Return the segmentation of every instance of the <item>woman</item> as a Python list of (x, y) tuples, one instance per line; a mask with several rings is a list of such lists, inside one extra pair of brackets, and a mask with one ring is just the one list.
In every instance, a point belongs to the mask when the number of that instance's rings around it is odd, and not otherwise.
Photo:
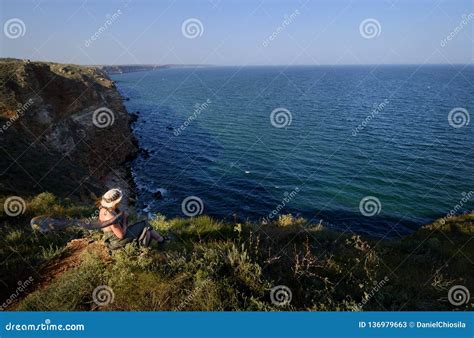
[(122, 191), (118, 189), (111, 189), (105, 193), (100, 201), (99, 208), (99, 222), (103, 225), (104, 237), (104, 241), (107, 247), (112, 250), (124, 247), (128, 243), (136, 242), (142, 246), (148, 246), (151, 239), (155, 240), (156, 242), (161, 243), (165, 240), (160, 234), (151, 228), (146, 221), (142, 221), (129, 226), (127, 217), (124, 212), (118, 209), (119, 204), (122, 199), (123, 195)]

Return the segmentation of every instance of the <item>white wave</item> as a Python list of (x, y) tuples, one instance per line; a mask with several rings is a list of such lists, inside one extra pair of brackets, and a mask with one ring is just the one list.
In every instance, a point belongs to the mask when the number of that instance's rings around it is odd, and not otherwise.
[(157, 188), (153, 189), (149, 189), (148, 191), (152, 193), (152, 194), (156, 194), (156, 193), (160, 192), (162, 196), (168, 195), (166, 194), (168, 193), (167, 189), (163, 188)]

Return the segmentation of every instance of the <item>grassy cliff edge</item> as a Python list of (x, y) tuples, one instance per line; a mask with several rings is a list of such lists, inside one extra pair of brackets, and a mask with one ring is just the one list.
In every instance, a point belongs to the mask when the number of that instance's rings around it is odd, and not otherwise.
[[(455, 285), (462, 285), (473, 291), (472, 263), (474, 259), (474, 247), (470, 245), (474, 232), (474, 214), (455, 216), (426, 225), (410, 236), (400, 239), (365, 238), (350, 232), (334, 232), (285, 214), (271, 224), (248, 223), (227, 223), (204, 216), (170, 219), (158, 215), (152, 222), (153, 227), (162, 232), (172, 234), (175, 240), (163, 246), (144, 249), (130, 245), (123, 249), (109, 253), (101, 243), (101, 232), (72, 229), (59, 233), (39, 234), (32, 231), (27, 225), (30, 217), (48, 211), (55, 214), (88, 217), (94, 213), (93, 209), (62, 200), (49, 193), (43, 193), (28, 201), (25, 214), (16, 217), (0, 216), (2, 224), (0, 235), (9, 243), (0, 249), (0, 259), (6, 263), (2, 269), (2, 282), (7, 285), (2, 299), (10, 299), (20, 281), (31, 279), (31, 285), (14, 298), (6, 309), (29, 310), (262, 310), (312, 310), (316, 311), (337, 310), (358, 311), (381, 310), (472, 310), (472, 302), (455, 306), (447, 300), (448, 290)], [(100, 285), (112, 291), (113, 301), (98, 305), (94, 300), (94, 292)], [(291, 302), (279, 302), (274, 290), (285, 287), (291, 292)], [(70, 245), (73, 238), (81, 238), (79, 252)], [(64, 263), (72, 260), (76, 263), (69, 265)]]

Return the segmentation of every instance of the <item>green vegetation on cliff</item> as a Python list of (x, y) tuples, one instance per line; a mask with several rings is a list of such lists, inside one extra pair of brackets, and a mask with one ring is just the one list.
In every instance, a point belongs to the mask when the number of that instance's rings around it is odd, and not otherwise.
[[(63, 232), (44, 234), (35, 233), (27, 226), (30, 216), (46, 212), (73, 216), (92, 217), (94, 209), (73, 204), (44, 193), (28, 201), (25, 214), (16, 217), (0, 216), (1, 235), (9, 244), (0, 248), (0, 259), (8, 264), (2, 266), (2, 281), (8, 285), (2, 296), (5, 300), (17, 285), (17, 281), (33, 277), (33, 284), (12, 307), (19, 310), (301, 310), (460, 310), (473, 309), (469, 302), (455, 308), (448, 300), (448, 290), (455, 285), (462, 285), (474, 291), (473, 264), (474, 246), (470, 245), (474, 232), (474, 214), (457, 216), (428, 225), (407, 238), (386, 240), (374, 238), (365, 238), (350, 232), (334, 232), (289, 216), (283, 216), (272, 224), (265, 225), (252, 223), (234, 224), (215, 220), (206, 216), (170, 219), (158, 215), (152, 222), (153, 227), (174, 237), (173, 241), (162, 246), (145, 249), (130, 245), (110, 254), (100, 242), (101, 232), (73, 229)], [(292, 292), (291, 302), (280, 305), (271, 299), (271, 289), (277, 286), (287, 286)], [(103, 285), (113, 291), (113, 301), (99, 306), (93, 299), (94, 289)], [(64, 246), (73, 238), (83, 238), (80, 252), (70, 245)], [(70, 265), (63, 263), (75, 261)]]

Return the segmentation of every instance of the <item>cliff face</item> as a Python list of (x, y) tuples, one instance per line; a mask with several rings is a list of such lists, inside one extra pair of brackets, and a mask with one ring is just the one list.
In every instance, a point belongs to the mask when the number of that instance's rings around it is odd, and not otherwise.
[(0, 191), (5, 192), (25, 191), (29, 193), (47, 190), (63, 195), (75, 195), (102, 188), (103, 179), (113, 168), (120, 168), (125, 161), (133, 157), (136, 151), (135, 140), (129, 126), (130, 118), (122, 103), (122, 99), (114, 84), (102, 70), (93, 67), (13, 60), (2, 60), (0, 66), (0, 149), (3, 153), (0, 162)]

